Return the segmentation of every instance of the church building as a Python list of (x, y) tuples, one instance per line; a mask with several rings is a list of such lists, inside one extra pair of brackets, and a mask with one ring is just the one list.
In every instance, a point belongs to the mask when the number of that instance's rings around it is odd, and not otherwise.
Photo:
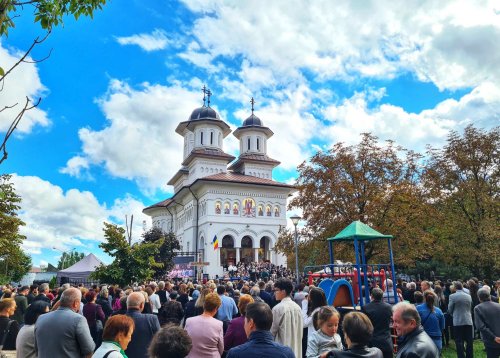
[(286, 265), (285, 256), (274, 251), (279, 230), (286, 226), (286, 204), (288, 196), (294, 191), (294, 187), (273, 180), (273, 169), (281, 163), (267, 156), (268, 141), (274, 133), (253, 113), (254, 102), (252, 98), (252, 113), (233, 134), (240, 142), (240, 149), (238, 159), (224, 151), (224, 139), (231, 134), (231, 129), (210, 106), (210, 91), (203, 90), (208, 94), (208, 106), (204, 100), (203, 106), (194, 110), (187, 120), (179, 123), (175, 131), (184, 138), (183, 156), (181, 166), (168, 182), (174, 189), (174, 196), (143, 209), (144, 214), (152, 217), (153, 226), (160, 227), (166, 232), (174, 232), (181, 244), (182, 251), (193, 252), (197, 260), (208, 262), (208, 266), (203, 267), (203, 273), (208, 274), (210, 278), (223, 275), (223, 268), (241, 261), (250, 262), (268, 261), (277, 265)]

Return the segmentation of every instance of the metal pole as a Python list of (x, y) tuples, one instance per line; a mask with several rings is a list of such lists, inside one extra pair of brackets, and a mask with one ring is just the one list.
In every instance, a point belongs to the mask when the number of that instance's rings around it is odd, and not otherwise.
[(298, 250), (298, 238), (297, 229), (297, 225), (295, 225), (295, 252), (296, 270), (296, 279), (297, 285), (298, 285), (300, 281), (299, 276), (299, 269)]

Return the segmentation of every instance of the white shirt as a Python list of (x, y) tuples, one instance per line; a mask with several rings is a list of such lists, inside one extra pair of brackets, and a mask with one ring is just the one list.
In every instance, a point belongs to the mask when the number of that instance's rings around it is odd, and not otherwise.
[(161, 308), (161, 305), (159, 297), (156, 293), (153, 293), (149, 298), (151, 305), (152, 308), (152, 312), (156, 314), (158, 313), (159, 308)]

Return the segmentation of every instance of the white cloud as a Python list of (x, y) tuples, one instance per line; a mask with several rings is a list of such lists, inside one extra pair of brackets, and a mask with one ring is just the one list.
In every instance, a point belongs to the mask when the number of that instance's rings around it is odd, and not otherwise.
[(241, 58), (242, 77), (250, 68), (257, 68), (272, 81), (288, 81), (292, 78), (300, 78), (303, 73), (310, 73), (318, 79), (332, 79), (348, 80), (359, 77), (373, 77), (392, 78), (403, 72), (414, 72), (422, 80), (434, 82), (441, 90), (476, 86), (485, 80), (500, 81), (500, 14), (494, 7), (499, 5), (493, 0), (479, 3), (466, 1), (414, 2), (368, 1), (361, 2), (324, 0), (305, 3), (299, 0), (236, 2), (193, 1), (185, 0), (186, 5), (200, 16), (195, 22), (192, 30), (196, 45), (189, 46), (182, 57), (196, 59), (191, 61), (201, 67), (213, 66), (215, 61), (225, 58), (233, 61)]
[(120, 224), (124, 222), (125, 214), (134, 215), (133, 238), (139, 238), (142, 232), (142, 223), (145, 219), (150, 226), (150, 219), (142, 213), (144, 204), (129, 196), (122, 199), (117, 199), (110, 208), (98, 202), (97, 198), (90, 192), (73, 189), (65, 191), (60, 187), (35, 176), (21, 176), (14, 174), (12, 178), (17, 194), (22, 197), (21, 210), (18, 215), (27, 224), (21, 228), (21, 233), (27, 237), (23, 244), (25, 251), (32, 254), (40, 254), (42, 249), (49, 249), (56, 247), (64, 251), (74, 247), (81, 250), (87, 245), (88, 241), (95, 241), (99, 242), (103, 240), (103, 221), (114, 222)]
[(442, 145), (451, 130), (460, 131), (467, 125), (472, 124), (481, 128), (492, 128), (500, 123), (500, 89), (492, 83), (483, 83), (458, 100), (448, 99), (440, 103), (433, 108), (416, 113), (406, 112), (403, 108), (389, 104), (383, 104), (369, 109), (369, 105), (373, 95), (365, 92), (357, 93), (352, 97), (344, 100), (339, 104), (327, 107), (324, 112), (324, 116), (329, 122), (322, 132), (334, 143), (340, 141), (350, 144), (358, 143), (362, 132), (371, 132), (382, 140), (392, 139), (409, 149), (423, 152), (427, 144), (438, 146)]
[[(7, 131), (13, 120), (23, 108), (26, 102), (26, 96), (30, 99), (31, 105), (35, 104), (40, 96), (46, 92), (46, 89), (41, 82), (36, 64), (32, 63), (22, 63), (6, 76), (0, 87), (3, 88), (0, 93), (0, 109), (18, 104), (12, 108), (0, 112), (0, 132)], [(28, 134), (37, 126), (46, 127), (51, 124), (46, 112), (37, 107), (26, 112), (20, 122), (15, 133), (20, 134)], [(15, 49), (5, 49), (0, 42), (0, 64), (5, 71), (11, 68), (24, 54)], [(26, 60), (30, 61), (32, 60), (29, 56)]]
[(70, 159), (62, 171), (71, 175), (77, 176), (90, 165), (102, 166), (113, 176), (136, 181), (143, 191), (159, 188), (166, 188), (166, 183), (180, 167), (182, 161), (183, 137), (174, 132), (179, 122), (187, 120), (192, 110), (200, 106), (201, 98), (200, 91), (191, 91), (176, 84), (171, 87), (144, 83), (140, 89), (133, 89), (127, 83), (116, 80), (112, 80), (107, 94), (97, 101), (109, 123), (103, 130), (85, 128), (79, 129), (79, 136), (82, 143), (82, 153)]
[(117, 42), (122, 45), (136, 45), (140, 47), (145, 51), (149, 52), (154, 51), (165, 49), (168, 45), (169, 41), (164, 30), (159, 29), (155, 29), (151, 34), (142, 33), (126, 37), (116, 37)]

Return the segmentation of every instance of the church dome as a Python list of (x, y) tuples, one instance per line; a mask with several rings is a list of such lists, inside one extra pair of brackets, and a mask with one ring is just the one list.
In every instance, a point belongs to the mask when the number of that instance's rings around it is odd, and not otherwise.
[(220, 120), (220, 118), (218, 114), (215, 110), (210, 107), (203, 106), (203, 107), (198, 108), (193, 111), (188, 120), (190, 121), (195, 120), (201, 120), (205, 119), (214, 120)]
[(243, 121), (242, 127), (253, 126), (263, 126), (263, 124), (260, 118), (259, 118), (253, 114), (252, 115)]

